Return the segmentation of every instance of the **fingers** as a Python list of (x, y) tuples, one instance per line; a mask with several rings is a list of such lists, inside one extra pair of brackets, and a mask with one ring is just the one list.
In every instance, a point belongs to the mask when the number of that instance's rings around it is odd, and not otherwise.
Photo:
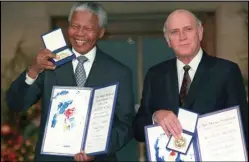
[(87, 161), (91, 161), (93, 158), (92, 157), (87, 155), (88, 154), (84, 154), (84, 160)]
[(74, 155), (74, 161), (78, 161), (77, 162), (79, 161), (79, 154), (80, 153)]
[(82, 151), (81, 152), (75, 155), (74, 158), (75, 161), (79, 162), (82, 161), (80, 162), (85, 161), (89, 161), (93, 160), (93, 157), (92, 156), (88, 156), (87, 154)]
[(159, 122), (159, 124), (162, 128), (167, 136), (170, 137), (170, 134), (171, 136), (169, 129), (168, 131), (167, 125), (166, 125), (164, 120), (163, 120)]
[(173, 120), (164, 119), (165, 124), (168, 130), (174, 137), (178, 139), (179, 138), (181, 137), (181, 129), (178, 128), (176, 123), (175, 122), (179, 120), (176, 118), (171, 119)]
[(58, 58), (57, 57), (55, 54), (51, 53), (51, 51), (47, 49), (44, 49), (40, 50), (35, 59), (35, 63), (34, 63), (36, 67), (38, 67), (40, 69), (45, 69), (54, 70), (55, 68), (55, 66), (50, 60), (54, 58)]
[(77, 162), (84, 161), (84, 153), (81, 152), (79, 153), (74, 156), (74, 160)]
[(165, 133), (168, 137), (171, 135), (172, 135), (177, 139), (181, 137), (182, 129), (181, 125), (176, 115), (171, 111), (164, 110), (160, 110), (155, 114), (156, 118), (159, 122), (158, 124), (161, 126)]
[(46, 64), (42, 64), (44, 69), (54, 70), (56, 67), (52, 62), (48, 61), (47, 60)]
[(42, 51), (38, 53), (39, 57), (40, 58), (46, 60), (52, 59), (56, 59), (58, 56), (57, 55), (52, 53), (51, 51), (47, 49), (42, 49), (44, 50), (40, 50)]
[(177, 128), (176, 134), (178, 134), (179, 139), (182, 133), (182, 127), (179, 120), (177, 119), (179, 118), (174, 118), (177, 120), (173, 120), (173, 121), (175, 125), (176, 130)]

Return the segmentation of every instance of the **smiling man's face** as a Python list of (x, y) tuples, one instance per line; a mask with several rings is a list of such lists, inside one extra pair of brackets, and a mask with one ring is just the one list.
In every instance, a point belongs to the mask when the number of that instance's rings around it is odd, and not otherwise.
[(95, 45), (98, 39), (102, 38), (104, 34), (105, 29), (100, 27), (98, 17), (97, 15), (86, 10), (87, 11), (75, 11), (72, 16), (71, 21), (68, 28), (68, 34), (70, 42), (71, 43), (73, 48), (79, 53), (84, 54), (88, 53)]

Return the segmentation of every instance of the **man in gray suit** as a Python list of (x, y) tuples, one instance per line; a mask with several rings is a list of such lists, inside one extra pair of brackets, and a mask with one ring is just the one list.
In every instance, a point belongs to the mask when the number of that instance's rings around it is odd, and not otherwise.
[[(117, 161), (115, 152), (118, 150), (130, 141), (133, 136), (132, 127), (132, 123), (134, 115), (134, 105), (132, 87), (132, 74), (130, 69), (121, 63), (104, 53), (96, 46), (96, 42), (103, 37), (107, 23), (107, 15), (103, 7), (97, 3), (89, 2), (84, 2), (80, 3), (76, 3), (72, 8), (68, 18), (69, 22), (68, 32), (69, 40), (72, 46), (72, 50), (76, 56), (76, 59), (57, 67), (49, 60), (57, 57), (47, 49), (42, 49), (35, 57), (30, 67), (23, 72), (11, 85), (6, 94), (6, 98), (9, 108), (15, 111), (21, 111), (26, 109), (41, 99), (41, 104), (42, 108), (41, 113), (41, 120), (39, 138), (36, 147), (35, 160), (38, 161), (93, 161)], [(115, 82), (119, 82), (119, 86), (114, 117), (111, 132), (110, 142), (108, 152), (106, 155), (101, 155), (93, 157), (87, 155), (83, 152), (76, 154), (74, 158), (70, 157), (60, 156), (44, 155), (40, 154), (43, 137), (47, 120), (51, 94), (53, 86), (74, 86), (97, 87), (110, 84)], [(79, 68), (80, 60), (77, 58), (84, 56), (85, 62), (83, 63), (84, 75), (87, 78), (84, 84), (79, 85), (78, 80), (83, 78), (75, 76), (77, 71)]]

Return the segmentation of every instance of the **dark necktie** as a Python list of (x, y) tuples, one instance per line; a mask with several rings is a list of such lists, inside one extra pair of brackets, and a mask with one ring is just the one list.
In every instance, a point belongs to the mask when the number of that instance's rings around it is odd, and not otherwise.
[(83, 65), (85, 61), (86, 62), (88, 59), (84, 56), (79, 56), (78, 58), (77, 56), (78, 64), (75, 71), (75, 75), (77, 84), (77, 86), (82, 87), (84, 87), (84, 85), (86, 81), (86, 73)]
[(191, 82), (191, 79), (188, 72), (191, 67), (189, 65), (185, 65), (183, 68), (185, 72), (184, 71), (184, 75), (181, 87), (180, 94), (180, 105), (183, 106), (185, 97), (187, 96), (190, 86)]

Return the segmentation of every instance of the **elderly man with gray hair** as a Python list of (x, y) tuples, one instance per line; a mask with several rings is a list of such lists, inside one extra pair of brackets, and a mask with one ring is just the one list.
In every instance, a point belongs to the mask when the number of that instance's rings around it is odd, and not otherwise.
[(183, 108), (201, 115), (212, 112), (239, 105), (245, 134), (245, 139), (248, 139), (248, 105), (241, 72), (237, 64), (227, 60), (211, 56), (201, 47), (201, 43), (203, 36), (203, 27), (201, 23), (194, 14), (187, 10), (183, 9), (177, 9), (168, 16), (164, 26), (164, 36), (169, 47), (173, 49), (176, 57), (153, 66), (148, 70), (145, 78), (142, 96), (141, 105), (136, 115), (133, 125), (134, 134), (136, 139), (141, 142), (145, 141), (144, 126), (155, 123), (161, 126), (167, 136), (173, 136), (176, 138), (180, 138), (182, 134), (182, 127), (177, 117), (179, 107)]
[[(49, 60), (53, 58), (57, 57), (47, 49), (43, 49), (38, 52), (30, 66), (12, 83), (6, 94), (6, 98), (9, 108), (15, 111), (21, 111), (25, 110), (41, 99), (41, 104), (42, 108), (39, 138), (36, 146), (35, 161), (117, 161), (116, 152), (119, 150), (132, 139), (133, 135), (132, 126), (132, 122), (135, 114), (134, 107), (132, 84), (132, 73), (129, 68), (103, 52), (98, 48), (96, 44), (104, 35), (107, 24), (107, 13), (101, 5), (93, 2), (80, 2), (73, 5), (68, 18), (69, 22), (68, 33), (69, 40), (72, 46), (72, 50), (76, 57), (77, 58), (61, 66), (57, 67)], [(98, 87), (111, 84), (119, 81), (119, 88), (117, 93), (116, 104), (110, 136), (110, 141), (108, 150), (106, 154), (93, 157), (85, 154), (83, 150), (75, 155), (74, 157), (47, 155), (41, 154), (41, 149), (46, 123), (49, 113), (50, 98), (53, 86), (69, 86), (92, 87)], [(85, 74), (79, 77), (78, 73)]]

